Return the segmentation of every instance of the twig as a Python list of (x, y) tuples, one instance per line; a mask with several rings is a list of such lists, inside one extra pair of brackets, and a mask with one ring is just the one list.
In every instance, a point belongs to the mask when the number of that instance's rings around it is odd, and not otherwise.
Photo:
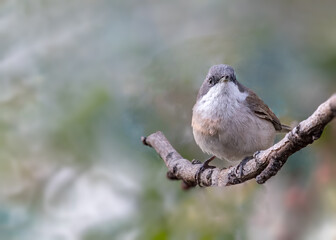
[[(200, 182), (202, 186), (227, 186), (241, 183), (249, 180), (255, 178), (258, 183), (262, 184), (277, 173), (285, 163), (289, 156), (310, 144), (320, 138), (324, 128), (336, 115), (336, 94), (333, 94), (326, 102), (322, 103), (314, 113), (307, 119), (301, 122), (280, 141), (268, 149), (257, 153), (246, 164), (242, 166), (242, 174), (240, 174), (240, 164), (226, 169), (212, 168), (214, 169), (207, 169), (200, 174)], [(172, 179), (182, 179), (185, 185), (192, 187), (196, 185), (196, 181), (195, 177), (201, 165), (199, 164), (193, 164), (188, 160), (183, 158), (172, 146), (163, 134), (159, 131), (141, 139), (144, 144), (154, 148), (163, 160), (168, 168), (168, 172), (167, 176)]]

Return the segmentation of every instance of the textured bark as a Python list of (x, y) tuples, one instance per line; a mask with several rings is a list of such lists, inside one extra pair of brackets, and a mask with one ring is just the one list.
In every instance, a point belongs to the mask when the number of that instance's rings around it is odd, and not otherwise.
[[(203, 186), (227, 186), (241, 183), (254, 178), (260, 184), (265, 182), (277, 173), (286, 162), (289, 156), (310, 144), (320, 138), (324, 128), (336, 115), (336, 94), (333, 94), (326, 102), (322, 103), (314, 113), (308, 118), (300, 123), (280, 141), (268, 149), (257, 153), (244, 165), (240, 164), (226, 169), (213, 168), (204, 170), (200, 175), (199, 183)], [(146, 137), (142, 137), (142, 142), (147, 145), (155, 149), (156, 151), (164, 161), (168, 169), (167, 177), (171, 179), (178, 179), (183, 181), (185, 187), (191, 187), (196, 186), (196, 175), (202, 165), (198, 163), (194, 164), (185, 159), (176, 151), (165, 137), (162, 132), (157, 132)], [(242, 167), (242, 175), (240, 173)]]

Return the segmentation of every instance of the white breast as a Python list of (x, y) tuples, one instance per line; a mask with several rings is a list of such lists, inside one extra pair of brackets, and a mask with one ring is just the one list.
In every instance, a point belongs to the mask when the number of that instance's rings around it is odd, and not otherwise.
[[(248, 107), (245, 102), (246, 97), (248, 96), (248, 92), (240, 92), (237, 86), (232, 82), (226, 83), (219, 83), (212, 87), (195, 105), (193, 109), (193, 133), (196, 142), (203, 151), (216, 156), (222, 159), (233, 161), (242, 160), (244, 157), (252, 155), (256, 151), (268, 148), (273, 144), (276, 132), (273, 126), (273, 124), (256, 116)], [(208, 129), (209, 122), (216, 123)]]

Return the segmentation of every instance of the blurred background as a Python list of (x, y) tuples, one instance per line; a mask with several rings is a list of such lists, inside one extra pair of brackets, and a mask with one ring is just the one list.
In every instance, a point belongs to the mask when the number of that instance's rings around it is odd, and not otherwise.
[(180, 182), (168, 181), (165, 176), (167, 169), (154, 150), (141, 145), (140, 138), (160, 129), (185, 158), (203, 160), (209, 157), (200, 151), (193, 140), (191, 128), (191, 111), (199, 88), (210, 66), (219, 63), (231, 64), (236, 70), (238, 80), (255, 91), (286, 124), (303, 120), (336, 90), (336, 1), (330, 0), (317, 2), (312, 0), (270, 1), (264, 0), (212, 1), (96, 0), (32, 0), (28, 1), (4, 0), (0, 2), (0, 239), (87, 240), (118, 239), (122, 240), (143, 239), (149, 240), (184, 239), (196, 240), (233, 239), (336, 239), (336, 121), (328, 125), (319, 141), (292, 156), (277, 176), (261, 186), (252, 181), (235, 187), (181, 190)]

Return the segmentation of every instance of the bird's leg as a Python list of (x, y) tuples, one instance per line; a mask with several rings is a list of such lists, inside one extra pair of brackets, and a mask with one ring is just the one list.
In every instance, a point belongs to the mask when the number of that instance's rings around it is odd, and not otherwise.
[(249, 157), (245, 157), (239, 164), (239, 172), (238, 176), (240, 179), (243, 175), (243, 168), (245, 164), (246, 166), (246, 164), (249, 160), (253, 159), (253, 156), (247, 156)]
[(205, 170), (209, 168), (215, 168), (215, 166), (210, 166), (209, 163), (217, 157), (215, 156), (213, 156), (211, 157), (205, 161), (204, 162), (197, 172), (195, 176), (196, 184), (200, 186), (201, 187), (202, 187), (201, 185), (200, 178), (200, 174)]

